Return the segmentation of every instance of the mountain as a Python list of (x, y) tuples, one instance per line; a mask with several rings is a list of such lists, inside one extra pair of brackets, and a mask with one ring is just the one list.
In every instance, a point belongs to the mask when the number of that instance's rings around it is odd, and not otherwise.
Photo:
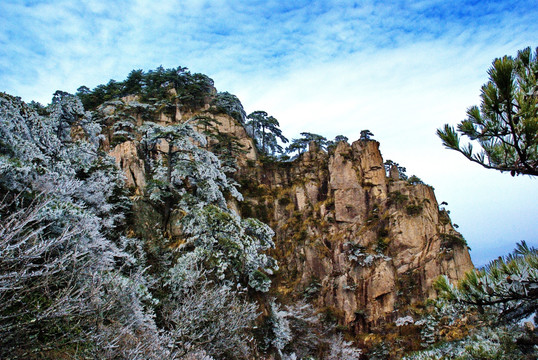
[(354, 142), (340, 141), (327, 144), (313, 141), (293, 159), (267, 155), (266, 138), (261, 139), (235, 95), (217, 92), (211, 79), (181, 68), (131, 72), (124, 82), (111, 81), (92, 90), (81, 86), (76, 96), (57, 91), (51, 105), (27, 104), (7, 94), (0, 95), (0, 221), (1, 281), (0, 298), (5, 300), (0, 308), (0, 355), (12, 358), (53, 358), (78, 355), (97, 358), (286, 358), (361, 358), (360, 346), (375, 360), (375, 347), (392, 346), (391, 357), (420, 346), (420, 326), (401, 328), (399, 323), (411, 324), (423, 314), (426, 301), (437, 296), (433, 283), (442, 274), (454, 283), (473, 267), (464, 238), (454, 229), (447, 211), (437, 203), (433, 189), (414, 177), (407, 180), (393, 163), (383, 161), (379, 143), (366, 136)]
[[(263, 155), (258, 149), (243, 118), (237, 119), (211, 105), (212, 98), (208, 98), (202, 107), (183, 111), (176, 107), (173, 115), (160, 113), (157, 122), (163, 126), (198, 119), (212, 119), (211, 127), (198, 126), (198, 130), (209, 135), (209, 149), (218, 145), (218, 137), (226, 136), (236, 141), (240, 150), (232, 154), (238, 166), (231, 175), (240, 185), (243, 201), (229, 200), (227, 205), (245, 217), (254, 217), (270, 225), (275, 232), (275, 248), (269, 252), (278, 261), (280, 269), (275, 273), (270, 294), (286, 304), (306, 299), (320, 311), (331, 315), (340, 328), (355, 334), (385, 331), (384, 326), (413, 312), (413, 307), (437, 295), (432, 283), (441, 275), (445, 275), (454, 283), (473, 267), (465, 240), (454, 228), (447, 211), (436, 200), (433, 187), (420, 182), (414, 183), (401, 179), (396, 168), (386, 169), (377, 140), (358, 140), (352, 143), (340, 142), (324, 150), (312, 142), (308, 150), (291, 161), (279, 161)], [(135, 187), (138, 194), (143, 194), (146, 182), (144, 159), (140, 155), (138, 140), (128, 140), (112, 146), (113, 138), (110, 131), (105, 146), (125, 175), (129, 186)], [(109, 116), (139, 105), (137, 97), (126, 97), (112, 104), (105, 104), (97, 110)], [(145, 224), (158, 218), (157, 214), (143, 205), (141, 200), (136, 207), (135, 224)], [(182, 229), (172, 227), (171, 233), (180, 240)], [(144, 123), (142, 116), (133, 113), (137, 127)], [(146, 236), (147, 228), (134, 231), (139, 236)]]

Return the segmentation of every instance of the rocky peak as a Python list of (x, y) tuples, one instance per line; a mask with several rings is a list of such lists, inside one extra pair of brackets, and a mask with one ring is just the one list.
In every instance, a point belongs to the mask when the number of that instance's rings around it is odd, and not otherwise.
[[(160, 122), (167, 124), (200, 115), (215, 119), (215, 132), (232, 136), (241, 144), (244, 151), (238, 157), (239, 169), (235, 176), (246, 201), (233, 205), (245, 217), (256, 217), (269, 224), (276, 231), (274, 255), (279, 262), (281, 270), (275, 275), (273, 291), (274, 295), (288, 299), (305, 298), (313, 303), (322, 311), (331, 312), (342, 326), (357, 332), (370, 330), (385, 319), (393, 320), (415, 304), (435, 295), (432, 283), (440, 275), (446, 275), (453, 281), (460, 279), (473, 266), (463, 237), (454, 229), (446, 211), (440, 209), (432, 188), (423, 184), (412, 184), (399, 178), (397, 167), (391, 168), (387, 177), (378, 142), (371, 140), (359, 140), (352, 143), (340, 142), (326, 152), (315, 143), (310, 144), (309, 149), (292, 162), (269, 161), (258, 157), (253, 142), (241, 124), (226, 114), (210, 112), (207, 107), (188, 114), (177, 110), (172, 114), (157, 113)], [(111, 133), (106, 141), (119, 167), (124, 170), (128, 185), (143, 191), (145, 184), (144, 164), (137, 153), (137, 137), (115, 144)], [(136, 99), (123, 99), (123, 103), (131, 101), (134, 120), (139, 126), (143, 119), (143, 107), (136, 104)], [(125, 111), (125, 107), (117, 102), (115, 109), (105, 109), (111, 119), (120, 106)]]
[[(306, 297), (321, 309), (330, 309), (336, 313), (341, 324), (357, 331), (367, 330), (381, 321), (404, 313), (408, 307), (436, 294), (431, 284), (439, 275), (446, 275), (453, 281), (460, 279), (465, 272), (473, 268), (469, 253), (462, 236), (454, 230), (446, 212), (440, 209), (431, 186), (420, 184), (412, 184), (397, 177), (394, 170), (387, 176), (377, 141), (359, 140), (349, 144), (342, 141), (327, 153), (314, 144), (294, 162), (264, 164), (244, 173), (242, 183), (249, 182), (249, 187), (245, 193), (247, 199), (241, 208), (245, 210), (254, 208), (263, 213), (276, 232), (277, 256), (282, 269), (276, 280), (276, 292), (285, 297)], [(251, 215), (257, 215), (256, 211), (245, 211)], [(249, 193), (248, 189), (256, 189), (256, 194)]]

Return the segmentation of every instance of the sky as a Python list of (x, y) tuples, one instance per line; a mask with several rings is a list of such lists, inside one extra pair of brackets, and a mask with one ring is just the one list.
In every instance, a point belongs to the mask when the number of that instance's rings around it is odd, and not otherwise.
[(284, 134), (291, 139), (306, 131), (320, 134), (330, 139), (342, 133), (352, 141), (358, 139), (361, 130), (368, 129), (381, 144), (380, 149), (385, 160), (393, 160), (434, 187), (439, 202), (447, 201), (452, 219), (468, 242), (475, 265), (479, 266), (512, 250), (517, 242), (523, 240), (538, 247), (538, 180), (526, 176), (512, 177), (471, 163), (458, 153), (444, 149), (434, 132), (445, 123), (453, 125), (464, 119), (467, 107), (480, 103), (480, 88), (488, 79), (487, 71), (493, 59), (507, 55), (515, 56), (521, 48), (538, 46), (538, 1), (421, 0), (367, 1), (328, 0), (324, 1), (128, 0), (35, 1), (1, 0), (0, 5), (0, 91), (48, 104), (57, 89), (74, 93), (81, 84), (92, 88), (113, 79), (122, 81), (132, 69), (152, 70), (161, 65), (166, 68), (183, 66), (211, 77), (219, 91), (227, 91), (238, 96), (247, 112), (263, 110), (278, 119)]

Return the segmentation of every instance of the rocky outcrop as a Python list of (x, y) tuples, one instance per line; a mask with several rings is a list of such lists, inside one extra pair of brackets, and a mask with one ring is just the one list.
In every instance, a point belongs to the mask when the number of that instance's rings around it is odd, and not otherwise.
[[(461, 235), (455, 231), (445, 210), (439, 207), (432, 188), (424, 183), (413, 184), (401, 179), (395, 166), (386, 173), (378, 142), (370, 141), (341, 142), (325, 151), (312, 143), (309, 150), (291, 162), (277, 162), (258, 158), (253, 141), (247, 134), (244, 127), (228, 115), (211, 112), (206, 108), (194, 113), (181, 112), (178, 107), (172, 116), (159, 113), (157, 118), (163, 125), (201, 115), (214, 120), (213, 131), (237, 142), (243, 150), (236, 156), (239, 167), (236, 177), (246, 201), (229, 204), (246, 217), (255, 217), (270, 224), (276, 233), (274, 255), (279, 262), (281, 270), (275, 275), (273, 293), (284, 298), (306, 298), (323, 311), (336, 318), (340, 324), (356, 332), (367, 331), (385, 320), (393, 320), (411, 306), (435, 295), (432, 284), (439, 275), (445, 275), (455, 282), (473, 267), (466, 245)], [(115, 144), (112, 131), (104, 142), (119, 167), (124, 170), (128, 185), (141, 193), (145, 186), (144, 164), (137, 154), (137, 137)], [(133, 99), (124, 99), (123, 104), (108, 105), (102, 111), (112, 120), (118, 110), (129, 111), (137, 126), (142, 123), (144, 108)], [(214, 136), (213, 145), (220, 139)]]
[(123, 170), (125, 177), (127, 186), (142, 190), (145, 188), (146, 181), (143, 161), (138, 156), (136, 146), (133, 141), (126, 141), (115, 146), (109, 153), (115, 160), (118, 167)]
[[(276, 281), (276, 291), (286, 296), (307, 297), (320, 308), (337, 314), (341, 325), (364, 332), (385, 319), (392, 319), (413, 304), (435, 295), (432, 284), (439, 275), (446, 275), (453, 281), (460, 279), (465, 272), (473, 268), (469, 253), (462, 236), (455, 231), (446, 212), (439, 208), (432, 187), (422, 184), (411, 184), (397, 176), (397, 169), (387, 176), (378, 143), (374, 141), (357, 141), (352, 144), (340, 142), (327, 153), (314, 146), (292, 163), (272, 163), (254, 167), (243, 175), (242, 183), (249, 183), (246, 193), (248, 205), (257, 209), (265, 203), (264, 213), (277, 233), (275, 255), (282, 266)], [(261, 215), (253, 211), (247, 211), (247, 215)], [(250, 207), (243, 205), (243, 210)]]

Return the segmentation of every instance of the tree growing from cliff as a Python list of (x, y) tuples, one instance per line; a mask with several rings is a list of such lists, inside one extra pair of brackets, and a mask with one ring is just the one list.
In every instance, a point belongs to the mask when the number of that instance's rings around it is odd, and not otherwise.
[(302, 132), (301, 134), (302, 138), (305, 143), (309, 144), (313, 142), (321, 149), (326, 149), (328, 143), (326, 138), (320, 135), (308, 132)]
[(400, 164), (393, 161), (389, 159), (384, 162), (385, 172), (386, 170), (387, 175), (389, 175), (391, 168), (395, 167), (397, 169), (398, 173), (399, 179), (403, 180), (407, 180), (408, 178), (406, 171), (407, 171), (405, 167), (400, 166)]
[(211, 104), (217, 112), (223, 112), (229, 115), (236, 120), (241, 124), (245, 124), (246, 113), (239, 99), (234, 95), (227, 92), (218, 92)]
[(163, 209), (163, 229), (166, 235), (170, 236), (172, 210), (178, 214), (178, 223), (184, 235), (179, 251), (202, 251), (205, 255), (198, 258), (207, 265), (216, 269), (215, 274), (219, 280), (230, 280), (236, 283), (248, 284), (251, 288), (261, 291), (267, 291), (271, 282), (266, 274), (270, 274), (277, 266), (275, 260), (263, 253), (274, 245), (272, 241), (273, 231), (266, 225), (254, 219), (242, 219), (228, 208), (225, 193), (238, 200), (242, 200), (242, 196), (235, 187), (233, 181), (226, 176), (217, 157), (202, 147), (207, 142), (204, 136), (196, 132), (188, 122), (169, 126), (163, 126), (153, 123), (145, 123), (142, 144), (144, 151), (148, 156), (148, 169), (151, 179), (148, 183), (147, 192), (149, 201), (158, 209)]
[(297, 156), (301, 154), (306, 150), (308, 146), (308, 142), (303, 138), (299, 138), (301, 139), (292, 139), (291, 143), (290, 144), (286, 149), (286, 153), (291, 154), (297, 152)]
[(360, 134), (360, 138), (358, 138), (362, 141), (368, 141), (372, 140), (371, 137), (375, 135), (369, 130), (361, 130)]
[[(492, 66), (488, 71), (489, 80), (481, 89), (481, 106), (472, 106), (467, 111), (467, 118), (457, 125), (457, 131), (451, 126), (447, 124), (442, 129), (438, 129), (437, 133), (446, 147), (459, 152), (471, 161), (479, 164), (486, 168), (510, 172), (512, 176), (522, 174), (538, 176), (538, 48), (533, 52), (530, 47), (518, 52), (517, 57), (505, 56), (494, 60)], [(461, 143), (462, 135), (472, 141), (465, 145)], [(480, 146), (480, 151), (474, 151), (473, 141)]]
[(188, 209), (198, 203), (209, 204), (216, 204), (223, 208), (227, 207), (223, 191), (227, 191), (238, 199), (242, 197), (221, 169), (219, 161), (215, 155), (202, 147), (206, 145), (206, 138), (200, 134), (188, 123), (165, 126), (147, 122), (143, 128), (143, 136), (141, 144), (144, 153), (149, 156), (148, 160), (149, 170), (151, 177), (147, 190), (150, 200), (158, 207), (163, 207), (163, 229), (168, 230), (172, 209), (178, 206)]
[(311, 142), (315, 143), (320, 149), (326, 149), (328, 145), (330, 145), (326, 138), (320, 135), (312, 133), (307, 132), (303, 132), (299, 134), (303, 137), (297, 139), (293, 139), (290, 145), (286, 149), (286, 153), (291, 154), (297, 152), (297, 156), (301, 154), (306, 151), (308, 147)]
[(181, 67), (166, 69), (161, 66), (156, 69), (145, 72), (141, 70), (133, 70), (125, 81), (119, 81), (111, 80), (106, 84), (99, 85), (92, 90), (85, 86), (78, 87), (76, 95), (80, 98), (86, 109), (94, 110), (100, 105), (107, 101), (116, 100), (127, 95), (137, 95), (141, 101), (153, 104), (159, 102), (170, 111), (175, 111), (176, 107), (198, 108), (204, 106), (213, 94), (213, 80), (205, 75), (197, 73), (190, 73), (187, 68)]
[(252, 128), (254, 138), (257, 142), (260, 151), (267, 155), (272, 155), (282, 152), (282, 148), (277, 141), (279, 140), (286, 144), (289, 140), (282, 134), (278, 120), (272, 116), (270, 116), (264, 111), (255, 111), (247, 116), (248, 121), (247, 125)]

